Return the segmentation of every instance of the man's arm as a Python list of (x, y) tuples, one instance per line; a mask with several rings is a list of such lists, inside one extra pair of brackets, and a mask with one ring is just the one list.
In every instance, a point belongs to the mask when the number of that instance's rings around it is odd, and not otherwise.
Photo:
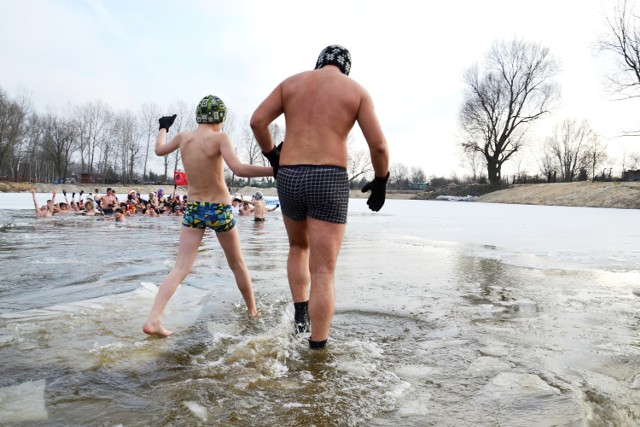
[(37, 202), (35, 193), (35, 189), (33, 186), (31, 189), (32, 197), (34, 205), (35, 211), (37, 217), (41, 217), (45, 215), (40, 211), (40, 208)]
[(257, 141), (263, 153), (270, 153), (275, 147), (271, 133), (268, 127), (273, 121), (283, 113), (281, 85), (278, 85), (257, 108), (254, 112), (250, 120), (250, 126)]
[(362, 131), (370, 151), (371, 161), (374, 169), (375, 175), (373, 180), (365, 184), (361, 191), (365, 192), (372, 191), (366, 203), (372, 211), (376, 212), (380, 210), (385, 203), (386, 195), (386, 187), (389, 176), (389, 155), (386, 140), (374, 109), (372, 100), (367, 92), (363, 88), (363, 94), (357, 119), (359, 125)]
[(369, 147), (372, 165), (375, 172), (375, 176), (382, 178), (387, 176), (389, 164), (389, 153), (385, 137), (374, 109), (373, 102), (369, 94), (365, 92), (362, 99), (357, 119), (360, 128)]

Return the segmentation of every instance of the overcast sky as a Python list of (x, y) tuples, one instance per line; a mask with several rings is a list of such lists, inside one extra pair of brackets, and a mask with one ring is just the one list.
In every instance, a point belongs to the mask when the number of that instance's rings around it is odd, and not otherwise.
[[(614, 138), (625, 130), (639, 128), (638, 103), (616, 101), (606, 92), (604, 76), (612, 60), (598, 53), (594, 42), (607, 30), (605, 16), (611, 14), (616, 0), (503, 0), (417, 1), (332, 0), (328, 1), (196, 0), (0, 0), (0, 60), (0, 87), (12, 98), (26, 92), (39, 112), (101, 99), (117, 111), (128, 109), (136, 113), (144, 102), (158, 104), (167, 114), (171, 105), (181, 101), (194, 106), (206, 94), (220, 95), (239, 122), (247, 122), (254, 109), (281, 80), (290, 75), (314, 67), (318, 54), (328, 44), (342, 44), (352, 52), (353, 65), (350, 75), (371, 93), (390, 147), (391, 161), (421, 167), (429, 177), (469, 173), (461, 163), (458, 118), (464, 86), (461, 78), (465, 69), (482, 60), (494, 41), (518, 38), (548, 46), (563, 67), (557, 79), (562, 89), (561, 106), (532, 132), (531, 149), (549, 133), (550, 126), (567, 118), (586, 119), (609, 146), (614, 168), (620, 169), (622, 152), (640, 152), (639, 138)], [(525, 152), (529, 161), (519, 167), (538, 173), (533, 153)], [(363, 136), (355, 131), (356, 148), (365, 149)]]

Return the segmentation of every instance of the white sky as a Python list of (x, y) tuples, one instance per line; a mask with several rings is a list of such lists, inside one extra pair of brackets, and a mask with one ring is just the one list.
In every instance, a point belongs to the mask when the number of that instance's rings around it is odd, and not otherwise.
[[(318, 54), (327, 44), (342, 44), (351, 51), (353, 60), (351, 77), (365, 86), (373, 98), (390, 147), (391, 161), (421, 167), (428, 176), (464, 175), (470, 171), (461, 165), (457, 120), (463, 94), (462, 71), (482, 59), (494, 41), (518, 38), (548, 46), (563, 66), (558, 80), (562, 88), (562, 106), (535, 128), (530, 148), (547, 136), (552, 125), (566, 118), (586, 119), (608, 145), (614, 170), (621, 170), (622, 153), (640, 152), (640, 138), (613, 138), (625, 130), (640, 128), (637, 101), (615, 101), (605, 90), (605, 73), (611, 59), (596, 53), (595, 40), (607, 31), (605, 16), (611, 14), (616, 0), (495, 0), (423, 1), (331, 0), (327, 1), (199, 0), (0, 0), (0, 87), (12, 97), (27, 93), (39, 111), (102, 99), (117, 111), (127, 109), (137, 113), (143, 103), (154, 103), (166, 110), (178, 101), (194, 106), (206, 94), (220, 95), (238, 121), (247, 122), (254, 109), (281, 80), (294, 73), (313, 68)], [(538, 172), (533, 154), (526, 153), (528, 160), (519, 165), (530, 173)], [(356, 148), (366, 148), (362, 135), (356, 131)], [(515, 162), (508, 162), (504, 174), (516, 167)]]

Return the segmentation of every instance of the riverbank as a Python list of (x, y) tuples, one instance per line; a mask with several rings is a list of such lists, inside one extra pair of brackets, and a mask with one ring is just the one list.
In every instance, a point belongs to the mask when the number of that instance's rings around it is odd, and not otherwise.
[[(584, 181), (569, 183), (528, 184), (513, 185), (507, 188), (480, 195), (477, 200), (482, 202), (495, 203), (524, 204), (558, 206), (593, 207), (631, 209), (640, 209), (640, 182), (594, 182)], [(37, 192), (46, 193), (54, 191), (61, 193), (64, 188), (68, 192), (77, 192), (94, 193), (96, 188), (103, 194), (108, 186), (72, 184), (59, 185), (38, 183), (33, 185)], [(421, 200), (436, 198), (436, 192), (405, 192), (387, 191), (387, 198), (392, 199)], [(132, 189), (145, 195), (160, 188), (164, 189), (165, 193), (173, 192), (173, 186), (153, 185), (155, 186), (115, 186), (111, 187), (119, 194), (125, 194)], [(28, 192), (33, 184), (24, 183), (0, 182), (0, 192)], [(231, 188), (232, 192), (237, 192), (249, 197), (257, 191), (261, 191), (266, 196), (277, 196), (275, 188), (241, 187), (243, 188)], [(359, 190), (352, 190), (349, 195), (353, 198), (363, 198), (368, 196)], [(177, 191), (181, 194), (186, 194), (186, 187), (179, 187)]]
[(509, 188), (481, 195), (478, 200), (482, 202), (560, 206), (635, 209), (640, 209), (640, 182), (599, 182), (581, 181), (583, 182), (514, 185)]

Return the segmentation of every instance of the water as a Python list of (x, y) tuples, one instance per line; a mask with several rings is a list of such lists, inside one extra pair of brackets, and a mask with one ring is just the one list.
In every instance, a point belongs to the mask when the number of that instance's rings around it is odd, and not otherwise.
[(250, 320), (214, 236), (206, 235), (194, 268), (164, 312), (165, 325), (178, 333), (167, 339), (147, 338), (141, 330), (157, 288), (174, 262), (180, 218), (131, 218), (125, 223), (70, 216), (35, 220), (29, 194), (23, 206), (22, 195), (0, 194), (0, 354), (0, 424), (23, 426), (79, 425), (372, 426), (424, 425), (443, 426), (640, 426), (640, 229), (637, 210), (570, 208), (454, 202), (388, 200), (380, 214), (369, 213), (364, 200), (351, 200), (349, 221), (336, 273), (337, 306), (328, 351), (310, 352), (304, 338), (292, 335), (293, 312), (285, 272), (288, 246), (279, 211), (271, 214), (263, 225), (241, 216), (239, 226), (244, 255), (253, 279), (261, 318)]

